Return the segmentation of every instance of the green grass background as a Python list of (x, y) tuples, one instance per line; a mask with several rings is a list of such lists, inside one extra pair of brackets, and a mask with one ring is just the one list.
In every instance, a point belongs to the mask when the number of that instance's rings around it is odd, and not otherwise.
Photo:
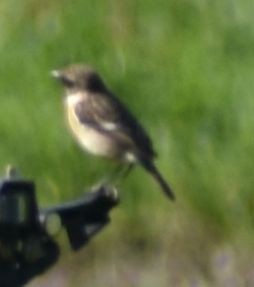
[(174, 188), (177, 198), (176, 204), (169, 203), (158, 190), (157, 185), (138, 167), (121, 186), (121, 205), (113, 212), (111, 225), (86, 248), (77, 254), (66, 252), (62, 260), (53, 270), (34, 282), (30, 286), (235, 286), (254, 286), (253, 254), (254, 248), (254, 173), (254, 99), (254, 42), (253, 1), (203, 0), (177, 0), (163, 1), (137, 0), (106, 1), (28, 0), (24, 1), (2, 0), (0, 6), (0, 166), (3, 174), (6, 163), (11, 163), (17, 166), (24, 176), (36, 180), (41, 207), (76, 198), (87, 188), (99, 180), (112, 165), (83, 153), (70, 136), (64, 122), (61, 90), (50, 77), (49, 71), (76, 62), (88, 63), (97, 69), (111, 88), (138, 116), (151, 135), (159, 155), (157, 163), (162, 172)]

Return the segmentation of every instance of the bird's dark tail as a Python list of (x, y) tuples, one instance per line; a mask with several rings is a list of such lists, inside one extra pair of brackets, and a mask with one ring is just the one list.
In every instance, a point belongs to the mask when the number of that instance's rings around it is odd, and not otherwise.
[(175, 200), (175, 196), (171, 188), (167, 182), (164, 179), (156, 167), (153, 162), (145, 160), (147, 161), (141, 161), (142, 166), (149, 172), (158, 183), (160, 186), (162, 190), (166, 195), (168, 197), (172, 200)]

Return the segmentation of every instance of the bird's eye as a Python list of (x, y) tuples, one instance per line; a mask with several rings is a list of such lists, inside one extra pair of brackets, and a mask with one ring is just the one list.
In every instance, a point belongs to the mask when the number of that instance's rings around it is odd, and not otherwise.
[(65, 86), (69, 88), (73, 87), (74, 85), (74, 81), (66, 77), (62, 77), (61, 79), (64, 85)]

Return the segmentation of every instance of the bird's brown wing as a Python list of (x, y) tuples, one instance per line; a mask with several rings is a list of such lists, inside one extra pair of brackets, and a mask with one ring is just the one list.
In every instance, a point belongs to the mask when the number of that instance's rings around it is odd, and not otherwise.
[(85, 100), (77, 104), (75, 110), (76, 114), (80, 121), (91, 126), (96, 129), (106, 133), (111, 136), (120, 135), (133, 142), (135, 146), (141, 157), (151, 159), (155, 157), (155, 153), (153, 149), (152, 143), (147, 133), (139, 123), (132, 113), (116, 98), (111, 94), (106, 95), (98, 93), (90, 96)]

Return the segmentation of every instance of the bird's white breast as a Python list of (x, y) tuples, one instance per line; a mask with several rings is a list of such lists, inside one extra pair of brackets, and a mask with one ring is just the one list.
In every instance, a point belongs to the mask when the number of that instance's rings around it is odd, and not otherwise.
[(83, 100), (85, 100), (87, 98), (87, 94), (85, 93), (77, 92), (72, 94), (71, 94), (67, 96), (66, 95), (65, 102), (65, 103), (67, 107), (71, 107), (74, 108), (76, 104)]
[[(86, 95), (82, 93), (77, 93), (68, 96), (66, 100), (67, 115), (67, 119), (72, 132), (75, 137), (82, 147), (92, 154), (104, 156), (106, 157), (117, 158), (122, 151), (120, 147), (114, 139), (107, 135), (102, 133), (90, 126), (80, 121), (75, 111), (75, 106), (81, 101), (86, 101)], [(112, 128), (112, 126), (109, 127)]]

